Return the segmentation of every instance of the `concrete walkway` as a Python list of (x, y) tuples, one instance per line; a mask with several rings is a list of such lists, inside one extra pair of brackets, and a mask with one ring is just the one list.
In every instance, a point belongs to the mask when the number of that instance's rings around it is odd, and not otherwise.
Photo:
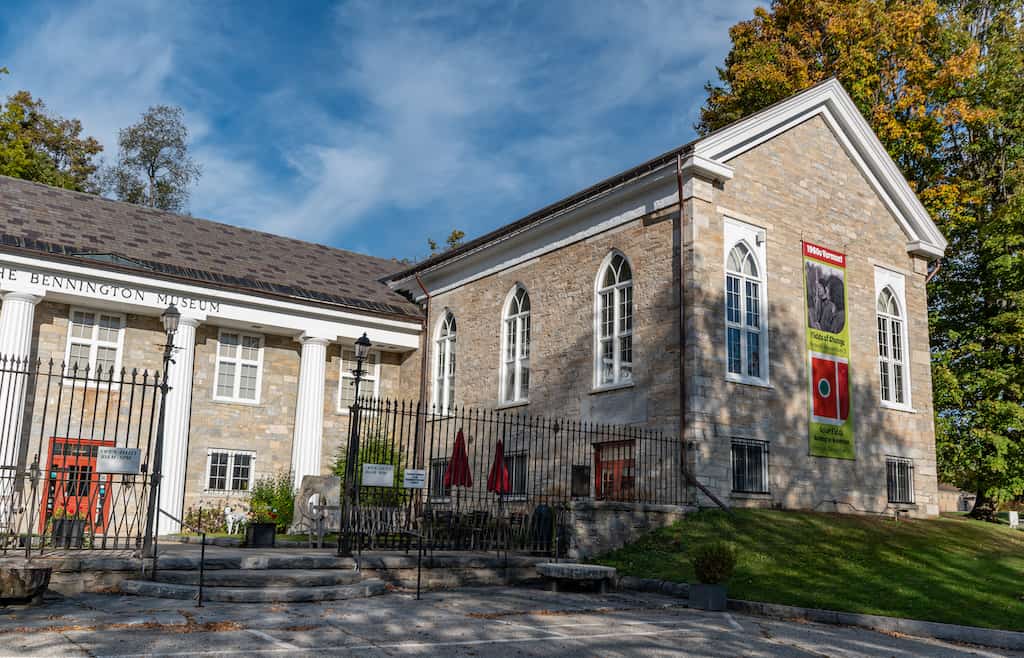
[(0, 608), (0, 655), (92, 656), (163, 655), (169, 656), (384, 655), (660, 656), (665, 655), (730, 656), (818, 656), (1015, 655), (1004, 652), (841, 627), (779, 621), (735, 614), (707, 613), (687, 609), (677, 600), (654, 594), (618, 593), (603, 595), (576, 593), (553, 594), (539, 589), (490, 587), (426, 593), (422, 602), (405, 592), (396, 592), (372, 599), (325, 603), (232, 605), (213, 603), (199, 609), (174, 601), (112, 595), (89, 594), (50, 603), (39, 608)]

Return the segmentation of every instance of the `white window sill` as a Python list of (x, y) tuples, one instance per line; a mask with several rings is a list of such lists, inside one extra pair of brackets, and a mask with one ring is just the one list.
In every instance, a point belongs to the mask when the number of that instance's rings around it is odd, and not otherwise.
[(743, 499), (753, 499), (770, 500), (772, 496), (771, 492), (763, 493), (730, 491), (730, 498)]
[(879, 403), (881, 408), (908, 413), (917, 413), (916, 409), (909, 405), (889, 402), (883, 400)]
[[(108, 389), (112, 392), (119, 391), (123, 383), (127, 383), (128, 387), (132, 385), (131, 379), (124, 381), (119, 377), (111, 382), (108, 382), (102, 379), (98, 381), (94, 379), (84, 380), (71, 377), (64, 377), (61, 383), (64, 386), (70, 386), (74, 388), (79, 388), (94, 389), (102, 391)], [(150, 386), (159, 385), (159, 380), (155, 380), (150, 379), (142, 380), (140, 372), (140, 378), (135, 384), (139, 386)], [(125, 377), (132, 377), (129, 373)]]
[(204, 494), (212, 495), (232, 497), (249, 495), (250, 490), (240, 490), (218, 489), (213, 489), (205, 488), (202, 490)]
[(612, 384), (606, 384), (593, 387), (590, 392), (591, 395), (630, 388), (634, 388), (635, 384), (633, 380)]
[(733, 373), (727, 373), (725, 379), (730, 382), (744, 385), (755, 386), (762, 388), (771, 389), (775, 388), (768, 380), (735, 374)]
[(213, 397), (212, 401), (216, 403), (223, 404), (240, 405), (244, 406), (257, 407), (261, 405), (259, 400), (248, 400), (227, 398)]
[(525, 400), (520, 400), (502, 403), (495, 407), (496, 410), (502, 410), (515, 408), (529, 405), (529, 399), (523, 399)]

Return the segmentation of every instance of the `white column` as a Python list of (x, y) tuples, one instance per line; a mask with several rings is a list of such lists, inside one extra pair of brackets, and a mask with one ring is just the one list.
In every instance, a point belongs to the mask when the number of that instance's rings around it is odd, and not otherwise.
[[(17, 467), (19, 462), (21, 433), (26, 391), (28, 363), (30, 357), (35, 305), (41, 300), (40, 296), (19, 292), (9, 292), (2, 295), (2, 305), (0, 309), (0, 354), (3, 358), (0, 364), (4, 371), (0, 373), (0, 467)], [(12, 472), (6, 472), (2, 475), (14, 476)]]
[(322, 338), (303, 337), (298, 387), (292, 457), (292, 470), (294, 478), (294, 487), (298, 490), (304, 475), (320, 475), (322, 442), (326, 356), (326, 348), (330, 340)]
[[(162, 472), (162, 481), (160, 486), (159, 507), (176, 518), (182, 519), (191, 410), (194, 357), (196, 330), (200, 323), (198, 319), (182, 317), (173, 340), (172, 364), (168, 368), (168, 384), (170, 388), (166, 400)], [(158, 513), (159, 534), (167, 534), (180, 532), (179, 524)]]

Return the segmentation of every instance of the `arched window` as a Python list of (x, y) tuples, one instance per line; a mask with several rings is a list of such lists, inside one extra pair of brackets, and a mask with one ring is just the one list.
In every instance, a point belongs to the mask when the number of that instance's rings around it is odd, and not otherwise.
[(613, 252), (599, 272), (597, 284), (597, 311), (595, 332), (597, 337), (596, 372), (596, 386), (606, 386), (632, 382), (633, 370), (633, 281), (631, 268), (627, 259), (621, 253)]
[(881, 397), (883, 401), (898, 404), (906, 404), (906, 390), (904, 338), (905, 332), (903, 316), (895, 293), (887, 285), (880, 293), (877, 300), (877, 318)]
[(446, 311), (438, 327), (435, 342), (435, 384), (433, 394), (433, 402), (436, 408), (442, 412), (447, 412), (455, 402), (456, 334), (456, 324), (455, 317), (450, 311)]
[(501, 399), (503, 404), (524, 401), (528, 398), (530, 367), (529, 369), (530, 346), (530, 298), (525, 288), (518, 284), (508, 298), (503, 315), (501, 379)]
[(729, 253), (726, 265), (726, 321), (727, 371), (729, 375), (742, 379), (765, 380), (765, 365), (763, 357), (763, 295), (762, 270), (755, 254), (746, 243), (741, 241), (735, 245)]

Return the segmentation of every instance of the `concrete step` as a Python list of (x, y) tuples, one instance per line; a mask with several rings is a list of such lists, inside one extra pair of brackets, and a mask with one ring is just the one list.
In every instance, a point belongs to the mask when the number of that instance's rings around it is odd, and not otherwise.
[[(289, 587), (316, 587), (352, 584), (360, 580), (360, 574), (351, 569), (214, 569), (205, 571), (204, 584), (208, 587), (270, 588)], [(156, 576), (157, 582), (187, 585), (199, 585), (199, 570), (158, 570)]]
[[(354, 584), (310, 587), (204, 587), (204, 600), (211, 601), (242, 603), (311, 602), (363, 598), (383, 594), (386, 590), (386, 584), (380, 579), (368, 579)], [(171, 599), (193, 600), (197, 597), (198, 587), (192, 585), (149, 581), (127, 580), (120, 583), (120, 591), (125, 594)]]
[[(352, 569), (355, 561), (351, 558), (337, 557), (332, 551), (321, 554), (290, 554), (284, 551), (274, 554), (266, 552), (251, 554), (207, 555), (205, 562), (207, 570), (225, 569), (244, 570), (288, 569)], [(180, 556), (165, 556), (158, 557), (158, 570), (195, 570), (199, 569), (200, 559), (198, 555)]]

